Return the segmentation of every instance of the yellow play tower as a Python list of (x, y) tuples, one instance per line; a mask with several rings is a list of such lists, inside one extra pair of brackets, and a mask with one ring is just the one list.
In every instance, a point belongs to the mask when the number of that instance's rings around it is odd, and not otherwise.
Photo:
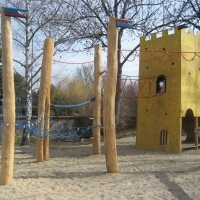
[[(152, 34), (150, 39), (147, 39), (144, 35), (140, 40), (140, 65), (139, 74), (140, 78), (144, 83), (144, 78), (150, 80), (148, 84), (139, 84), (139, 92), (143, 94), (143, 98), (138, 98), (137, 130), (136, 141), (136, 147), (139, 149), (174, 152), (179, 153), (186, 147), (190, 145), (198, 148), (197, 142), (199, 137), (194, 133), (195, 127), (198, 127), (198, 116), (200, 116), (200, 58), (198, 57), (200, 50), (200, 36), (199, 32), (196, 37), (191, 29), (187, 34), (184, 28), (179, 30), (176, 26), (173, 34), (169, 34), (168, 30), (164, 30), (159, 38), (156, 34)], [(187, 136), (184, 142), (182, 140), (182, 132), (186, 132)]]

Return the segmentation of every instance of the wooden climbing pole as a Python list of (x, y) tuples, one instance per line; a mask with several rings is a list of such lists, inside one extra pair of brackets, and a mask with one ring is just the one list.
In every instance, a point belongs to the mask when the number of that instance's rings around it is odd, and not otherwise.
[[(97, 126), (101, 124), (101, 80), (102, 62), (102, 45), (99, 44), (95, 46), (95, 50), (94, 65), (94, 95), (96, 98), (94, 102), (93, 103), (93, 126)], [(93, 154), (99, 154), (101, 153), (101, 149), (100, 136), (101, 127), (96, 128), (92, 129), (93, 139)]]
[[(40, 124), (39, 126), (40, 130), (44, 130), (44, 126), (43, 122), (45, 119), (45, 129), (49, 129), (49, 120), (48, 116), (50, 116), (50, 98), (51, 80), (52, 68), (53, 58), (54, 44), (54, 40), (51, 38), (47, 38), (44, 43), (44, 49), (42, 65), (41, 76), (40, 84), (39, 97), (39, 104), (38, 115), (40, 118)], [(37, 162), (41, 162), (49, 160), (49, 138), (38, 138), (37, 141)], [(45, 135), (49, 133), (43, 132), (44, 136)]]
[[(198, 138), (199, 136), (197, 132), (193, 133), (195, 134), (194, 139), (195, 137), (195, 149), (198, 150)], [(198, 117), (195, 117), (195, 131), (198, 126)]]
[(4, 115), (3, 126), (2, 151), (1, 162), (1, 169), (0, 184), (3, 185), (11, 184), (13, 180), (13, 174), (14, 152), (15, 129), (15, 102), (14, 79), (13, 61), (12, 44), (12, 36), (11, 21), (11, 17), (5, 16), (5, 8), (2, 7), (1, 12), (2, 21), (1, 24), (2, 46), (2, 65), (3, 87), (3, 111)]
[(107, 172), (112, 173), (117, 173), (118, 171), (117, 153), (116, 146), (116, 137), (115, 116), (115, 97), (116, 93), (117, 73), (117, 53), (118, 35), (118, 31), (116, 25), (116, 19), (112, 17), (111, 16), (109, 20), (108, 31), (108, 45), (107, 66), (107, 74), (105, 86), (104, 91), (103, 115), (103, 120), (104, 140), (106, 156), (106, 162)]

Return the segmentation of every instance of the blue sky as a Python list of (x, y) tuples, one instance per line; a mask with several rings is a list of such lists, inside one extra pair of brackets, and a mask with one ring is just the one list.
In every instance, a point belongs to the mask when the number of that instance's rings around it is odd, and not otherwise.
[[(57, 55), (54, 57), (54, 60), (63, 62), (76, 63), (80, 63), (89, 62), (94, 60), (94, 56), (93, 52), (89, 55), (83, 52), (81, 53), (72, 54), (66, 53), (61, 55), (63, 56)], [(54, 80), (61, 78), (59, 77), (64, 77), (75, 72), (75, 69), (82, 66), (82, 64), (71, 64), (59, 63), (55, 62), (53, 65), (53, 75), (57, 75), (55, 79), (54, 77)], [(122, 74), (125, 75), (134, 76), (138, 76), (139, 66), (139, 58), (137, 58), (132, 62), (127, 61), (124, 65)], [(126, 40), (122, 42), (122, 49), (125, 50), (129, 50), (131, 51), (139, 42), (139, 38), (136, 40), (132, 41)], [(108, 67), (106, 66), (107, 56), (107, 52), (102, 52), (102, 61), (103, 59), (102, 65)], [(123, 55), (125, 55), (129, 52), (125, 52), (124, 50)]]
[[(61, 77), (65, 77), (69, 74), (70, 74), (74, 73), (76, 68), (81, 66), (81, 64), (64, 64), (54, 63), (53, 65), (53, 69), (52, 74), (53, 80), (59, 79)], [(93, 61), (94, 59), (94, 54), (88, 55), (87, 53), (83, 53), (73, 54), (66, 53), (61, 56), (60, 55), (56, 55), (53, 60), (58, 60), (66, 62), (85, 63), (83, 62)], [(127, 61), (123, 67), (123, 71), (122, 73), (123, 75), (136, 76), (138, 75), (139, 65), (139, 60), (138, 58), (132, 62)], [(122, 49), (128, 50), (132, 50), (139, 42), (139, 38), (135, 39), (136, 38), (131, 38), (127, 36), (123, 37), (122, 45)], [(21, 51), (21, 49), (17, 49), (16, 46), (13, 46), (13, 57), (19, 57), (19, 51)], [(16, 66), (18, 72), (23, 75), (24, 71), (24, 69), (16, 63), (14, 63), (14, 66)], [(103, 52), (102, 54), (103, 58), (103, 62), (102, 64), (105, 68), (106, 64), (107, 58), (107, 53)], [(15, 29), (15, 25), (14, 20), (12, 24), (12, 29)], [(125, 51), (124, 54), (126, 54)], [(56, 78), (53, 77), (57, 76), (56, 77)]]

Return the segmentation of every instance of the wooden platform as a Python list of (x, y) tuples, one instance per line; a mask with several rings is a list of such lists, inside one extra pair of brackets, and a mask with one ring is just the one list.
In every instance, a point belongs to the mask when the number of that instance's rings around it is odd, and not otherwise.
[[(183, 144), (182, 142), (182, 150), (196, 149), (196, 147), (194, 143), (191, 143), (187, 142), (189, 143), (184, 142)], [(200, 149), (200, 144), (198, 144), (198, 148)]]

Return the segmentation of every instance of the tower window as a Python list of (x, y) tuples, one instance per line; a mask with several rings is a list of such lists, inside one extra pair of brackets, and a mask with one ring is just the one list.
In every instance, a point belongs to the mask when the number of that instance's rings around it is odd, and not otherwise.
[(166, 77), (164, 75), (160, 75), (160, 77), (159, 75), (156, 81), (156, 93), (165, 93), (166, 91)]

